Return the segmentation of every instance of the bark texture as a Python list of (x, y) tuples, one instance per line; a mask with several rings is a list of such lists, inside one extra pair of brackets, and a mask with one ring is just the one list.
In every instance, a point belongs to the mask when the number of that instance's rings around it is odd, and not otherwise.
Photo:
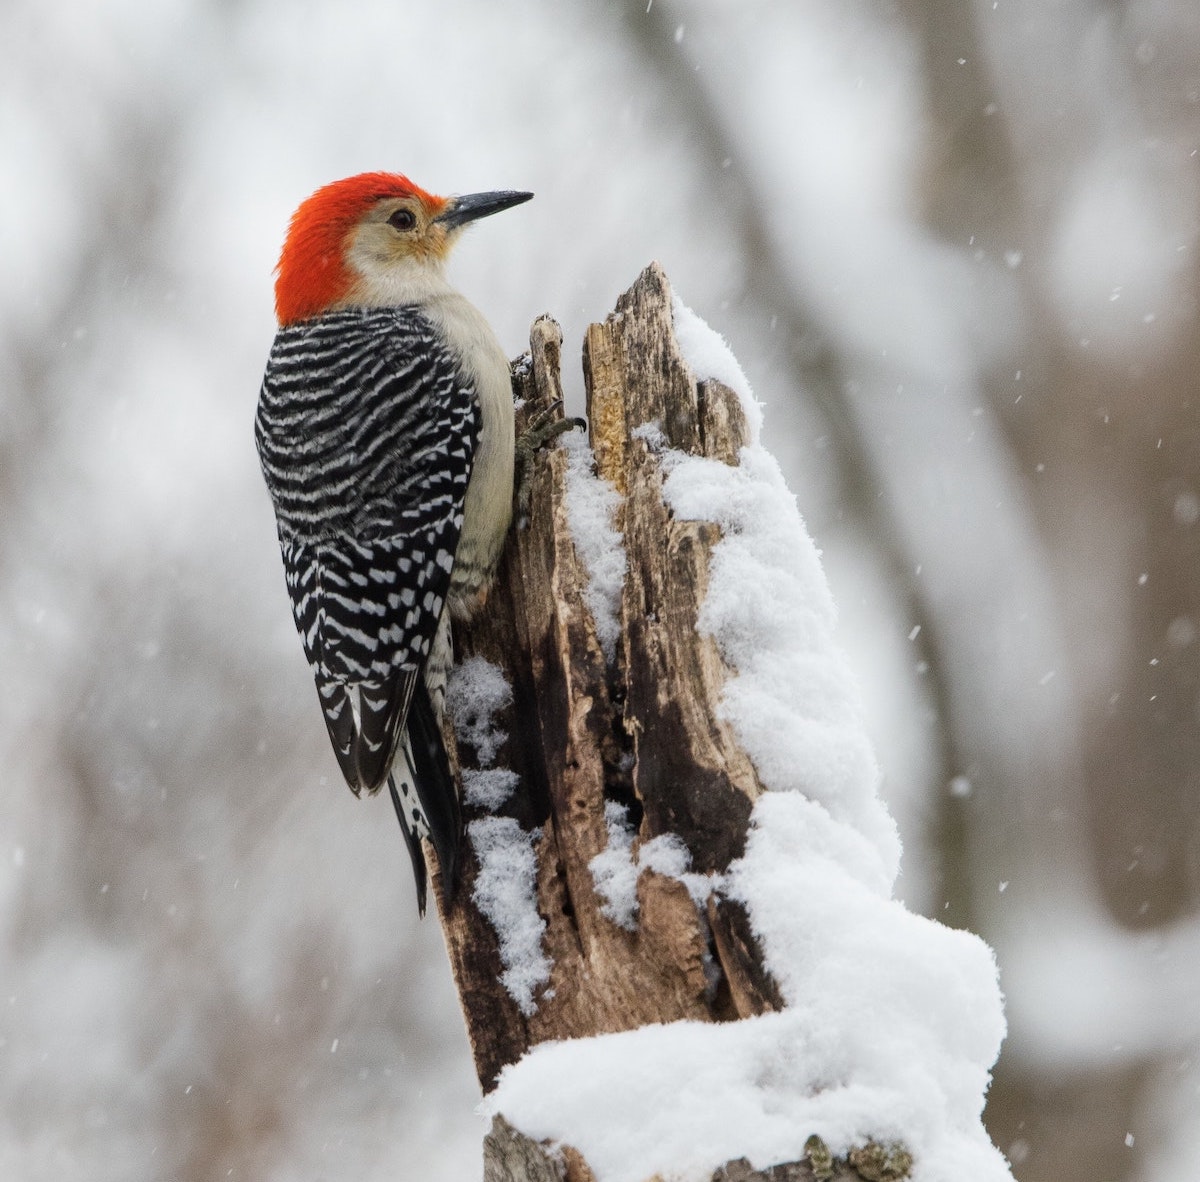
[[(622, 805), (634, 831), (632, 857), (644, 843), (667, 834), (687, 847), (693, 873), (720, 873), (742, 853), (752, 806), (762, 789), (752, 764), (717, 710), (727, 671), (713, 642), (695, 629), (719, 529), (711, 523), (675, 520), (663, 500), (663, 458), (669, 448), (734, 464), (748, 433), (737, 395), (716, 381), (696, 382), (674, 341), (670, 287), (660, 267), (651, 264), (603, 323), (588, 328), (583, 357), (594, 471), (622, 494), (616, 522), (628, 563), (618, 610), (619, 636), (607, 659), (588, 602), (589, 574), (578, 551), (568, 511), (568, 450), (553, 445), (534, 456), (529, 521), (512, 534), (486, 613), (456, 634), (457, 659), (481, 657), (502, 669), (513, 691), (511, 703), (493, 717), (505, 740), (488, 765), (516, 772), (520, 785), (499, 812), (536, 836), (536, 895), (550, 977), (523, 1008), (505, 986), (501, 943), (477, 900), (478, 864), (470, 847), (456, 897), (438, 903), (481, 1085), (488, 1092), (502, 1069), (536, 1044), (678, 1020), (727, 1021), (778, 1009), (782, 1001), (741, 907), (713, 892), (699, 905), (679, 880), (644, 869), (637, 880), (637, 923), (632, 931), (607, 916), (589, 864), (610, 844), (605, 804)], [(498, 1118), (485, 1146), (485, 1179), (589, 1182), (593, 1176), (578, 1152), (541, 1150)], [(530, 353), (513, 365), (519, 428), (561, 402), (561, 331), (545, 316), (532, 325)], [(806, 1163), (762, 1175), (735, 1161), (714, 1175), (714, 1182), (772, 1182), (852, 1175), (815, 1175)], [(457, 773), (480, 767), (481, 752), (447, 736)], [(467, 807), (467, 824), (489, 814)]]

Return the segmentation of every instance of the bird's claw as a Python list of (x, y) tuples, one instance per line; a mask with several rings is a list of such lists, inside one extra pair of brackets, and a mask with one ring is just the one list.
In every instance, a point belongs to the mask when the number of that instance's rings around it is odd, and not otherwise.
[(542, 448), (568, 431), (575, 429), (587, 430), (587, 421), (581, 417), (560, 417), (563, 401), (558, 398), (548, 406), (532, 416), (527, 426), (516, 440), (517, 502), (517, 528), (524, 529), (528, 524), (532, 488), (533, 456)]

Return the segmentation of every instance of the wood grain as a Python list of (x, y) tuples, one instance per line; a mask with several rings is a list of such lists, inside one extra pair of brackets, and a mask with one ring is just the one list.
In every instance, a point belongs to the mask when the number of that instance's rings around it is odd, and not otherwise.
[[(485, 612), (455, 635), (457, 658), (482, 657), (501, 668), (513, 690), (512, 703), (493, 720), (507, 737), (494, 766), (515, 770), (521, 786), (500, 812), (537, 837), (537, 909), (546, 926), (542, 946), (553, 967), (532, 1013), (524, 1014), (501, 983), (501, 946), (473, 897), (478, 868), (471, 849), (453, 901), (438, 895), (438, 905), (481, 1085), (490, 1091), (502, 1070), (537, 1044), (679, 1020), (730, 1021), (782, 1007), (743, 908), (714, 891), (699, 905), (677, 879), (643, 870), (637, 882), (638, 920), (632, 932), (604, 915), (589, 863), (608, 846), (605, 802), (621, 804), (636, 829), (633, 848), (668, 834), (687, 848), (693, 871), (718, 877), (743, 852), (752, 805), (762, 790), (752, 764), (718, 710), (729, 673), (711, 639), (696, 631), (713, 548), (722, 536), (713, 522), (677, 520), (663, 500), (665, 465), (672, 451), (735, 465), (748, 433), (738, 397), (716, 381), (697, 382), (675, 344), (670, 287), (660, 267), (652, 263), (606, 319), (587, 330), (583, 354), (590, 441), (597, 473), (622, 494), (616, 522), (628, 559), (620, 612), (621, 636), (613, 663), (607, 664), (584, 598), (589, 578), (574, 544), (566, 503), (566, 450), (553, 446), (535, 455), (528, 525), (514, 529)], [(485, 1146), (487, 1180), (592, 1182), (586, 1161), (568, 1146), (539, 1160), (529, 1141), (498, 1118)], [(530, 352), (513, 366), (519, 428), (561, 401), (561, 331), (544, 316), (532, 326)], [(802, 1172), (755, 1174), (732, 1162), (714, 1180), (814, 1178), (807, 1164), (779, 1168)], [(447, 723), (447, 742), (455, 772), (475, 766), (476, 751), (457, 749)]]

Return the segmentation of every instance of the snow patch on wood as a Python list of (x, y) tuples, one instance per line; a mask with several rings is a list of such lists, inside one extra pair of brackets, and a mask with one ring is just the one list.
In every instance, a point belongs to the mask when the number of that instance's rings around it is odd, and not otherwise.
[(724, 532), (711, 557), (709, 587), (696, 626), (711, 637), (734, 674), (725, 686), (721, 710), (753, 762), (764, 787), (778, 791), (798, 791), (825, 805), (835, 816), (871, 838), (877, 854), (874, 870), (880, 888), (889, 891), (898, 870), (900, 849), (896, 826), (877, 794), (879, 770), (864, 725), (858, 687), (832, 636), (837, 613), (818, 556), (774, 458), (759, 445), (744, 448), (737, 468), (703, 457), (674, 455), (662, 493), (677, 518), (714, 521)]
[(737, 395), (746, 420), (752, 442), (758, 441), (762, 424), (762, 404), (757, 400), (741, 367), (725, 339), (686, 305), (673, 292), (671, 300), (673, 326), (677, 345), (684, 360), (698, 382), (714, 379), (729, 388)]
[(473, 656), (454, 667), (449, 674), (446, 693), (446, 707), (453, 723), (457, 742), (474, 747), (478, 764), (485, 769), (493, 763), (499, 749), (508, 736), (494, 724), (494, 715), (512, 703), (512, 688), (501, 669), (482, 657)]
[(605, 819), (608, 836), (607, 848), (590, 860), (589, 866), (597, 892), (604, 900), (600, 911), (607, 918), (629, 931), (635, 931), (637, 909), (636, 886), (639, 869), (633, 857), (634, 829), (629, 825), (627, 807), (609, 800), (605, 805)]
[(592, 450), (583, 436), (572, 432), (563, 436), (560, 445), (567, 453), (568, 460), (565, 478), (565, 502), (573, 542), (588, 577), (583, 597), (594, 622), (598, 639), (607, 661), (613, 663), (620, 632), (620, 604), (626, 569), (626, 556), (621, 535), (614, 527), (615, 516), (621, 501), (619, 493), (606, 481), (596, 475)]
[(447, 682), (446, 703), (459, 745), (474, 747), (478, 768), (463, 767), (461, 774), (464, 798), (467, 804), (494, 812), (509, 799), (519, 783), (519, 777), (513, 770), (491, 767), (508, 736), (495, 722), (495, 715), (512, 703), (512, 688), (500, 668), (481, 657), (473, 656), (452, 669)]
[(607, 847), (589, 862), (596, 891), (604, 900), (600, 910), (610, 920), (631, 932), (636, 930), (638, 909), (637, 884), (639, 876), (646, 870), (683, 882), (697, 908), (703, 908), (711, 892), (719, 885), (719, 876), (690, 873), (690, 854), (681, 839), (675, 834), (663, 834), (635, 847), (636, 833), (629, 823), (627, 806), (609, 800), (605, 805), (605, 819), (608, 835)]
[(493, 813), (509, 800), (519, 784), (520, 779), (516, 772), (508, 769), (498, 768), (477, 769), (463, 768), (462, 775), (464, 798), (467, 804)]
[(498, 935), (503, 972), (500, 980), (523, 1014), (530, 1016), (537, 1010), (534, 993), (549, 980), (552, 965), (542, 951), (542, 937), (546, 926), (536, 907), (536, 861), (534, 846), (537, 835), (522, 830), (515, 819), (504, 817), (488, 817), (473, 821), (467, 826), (468, 835), (480, 867), (473, 891), (473, 901)]

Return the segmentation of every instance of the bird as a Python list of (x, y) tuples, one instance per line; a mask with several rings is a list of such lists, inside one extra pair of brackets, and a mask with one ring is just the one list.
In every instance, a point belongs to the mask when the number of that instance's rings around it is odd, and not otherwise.
[(483, 314), (448, 283), (443, 270), (449, 252), (469, 224), (532, 199), (533, 193), (506, 190), (447, 197), (432, 195), (399, 173), (367, 172), (324, 185), (301, 203), (290, 220), (276, 270), (275, 307), (278, 327), (267, 361), (255, 417), (255, 443), (275, 515), (287, 590), (339, 769), (354, 794), (376, 794), (386, 781), (412, 862), (419, 913), (426, 913), (427, 869), (421, 839), (428, 837), (437, 855), (444, 895), (452, 899), (462, 853), (462, 810), (439, 729), (451, 652), (449, 618), (469, 619), (485, 601), (511, 523), (515, 464), (514, 406), (508, 358)]

